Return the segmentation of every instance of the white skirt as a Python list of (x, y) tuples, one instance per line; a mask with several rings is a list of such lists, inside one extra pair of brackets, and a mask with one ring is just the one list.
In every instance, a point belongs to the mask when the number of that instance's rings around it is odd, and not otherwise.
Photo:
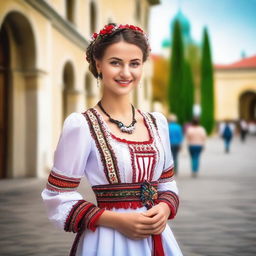
[[(88, 230), (85, 231), (80, 238), (76, 254), (76, 256), (132, 256), (136, 255), (141, 256), (152, 256), (152, 238), (150, 237), (144, 239), (138, 240), (133, 240), (128, 238), (119, 232), (113, 229), (99, 226), (97, 227), (95, 232)], [(177, 243), (172, 231), (167, 224), (166, 227), (162, 234), (162, 242), (164, 251), (166, 256), (182, 256), (182, 253)], [(134, 209), (114, 209), (111, 211), (120, 212), (139, 212), (146, 211), (145, 207)]]

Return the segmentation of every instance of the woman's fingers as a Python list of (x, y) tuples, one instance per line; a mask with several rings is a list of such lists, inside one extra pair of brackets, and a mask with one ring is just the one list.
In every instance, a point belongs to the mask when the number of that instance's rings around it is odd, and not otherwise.
[(151, 209), (146, 212), (140, 213), (120, 213), (121, 218), (119, 224), (118, 226), (117, 224), (117, 229), (122, 233), (128, 237), (134, 240), (147, 238), (153, 234), (160, 234), (164, 229), (166, 225), (166, 218), (161, 207), (156, 207), (155, 209)]
[(139, 225), (139, 229), (144, 230), (153, 230), (158, 228), (158, 227), (166, 224), (166, 222), (164, 218), (159, 218), (161, 219), (156, 219), (158, 220), (153, 222), (155, 223), (149, 224), (141, 224)]
[(141, 213), (145, 216), (148, 217), (152, 217), (157, 214), (158, 214), (158, 208), (156, 207), (152, 207), (151, 209), (147, 210), (148, 211)]

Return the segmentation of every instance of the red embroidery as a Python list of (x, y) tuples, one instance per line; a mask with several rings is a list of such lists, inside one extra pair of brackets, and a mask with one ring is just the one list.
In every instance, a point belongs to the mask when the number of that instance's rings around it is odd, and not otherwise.
[(156, 143), (154, 136), (154, 132), (153, 129), (155, 128), (151, 120), (146, 113), (139, 112), (143, 115), (145, 124), (147, 127), (152, 140), (150, 140), (150, 143), (144, 144), (142, 145), (138, 143), (134, 144), (129, 143), (129, 147), (131, 158), (132, 168), (133, 172), (133, 176), (132, 178), (133, 182), (141, 182), (145, 180), (152, 181), (158, 156), (159, 156), (159, 151), (157, 146), (155, 145)]
[(94, 232), (96, 228), (95, 225), (95, 220), (103, 213), (104, 209), (101, 209), (97, 207), (93, 204), (84, 200), (79, 200), (72, 208), (65, 222), (64, 229), (65, 231), (70, 232), (76, 233), (80, 231), (82, 231), (86, 228), (90, 229)]
[(169, 219), (173, 219), (175, 216), (177, 212), (179, 205), (179, 198), (177, 194), (172, 191), (161, 191), (160, 193), (159, 191), (158, 202), (163, 202), (167, 203), (170, 208), (171, 212), (169, 218)]
[(118, 165), (117, 164), (117, 160), (114, 151), (111, 146), (108, 139), (108, 135), (105, 127), (96, 110), (92, 108), (88, 110), (84, 113), (83, 113), (86, 118), (88, 122), (91, 134), (95, 141), (97, 147), (99, 151), (107, 180), (112, 184), (116, 183), (120, 183), (120, 178)]
[(174, 167), (172, 166), (162, 172), (161, 177), (160, 175), (159, 181), (160, 183), (169, 182), (173, 180), (174, 180), (174, 176), (175, 172), (174, 171)]
[(69, 256), (75, 256), (76, 254), (78, 244), (82, 234), (83, 234), (85, 228), (87, 228), (93, 231), (95, 231), (96, 227), (95, 224), (98, 219), (105, 210), (97, 207), (91, 203), (88, 202), (84, 200), (79, 200), (72, 208), (67, 218), (64, 226), (64, 230), (68, 232), (72, 232), (77, 233), (76, 237), (73, 243), (72, 247), (70, 251)]
[(47, 185), (46, 184), (47, 189), (54, 191), (61, 192), (75, 191), (78, 186), (79, 186), (81, 178), (77, 178), (69, 177), (62, 175), (59, 174), (53, 171), (51, 171), (49, 175)]
[[(101, 185), (93, 186), (92, 188), (95, 194), (97, 201), (98, 207), (108, 209), (118, 208), (122, 208), (126, 209), (130, 208), (134, 209), (142, 207), (146, 205), (145, 196), (148, 196), (148, 194), (144, 194), (149, 191), (145, 188), (145, 182), (141, 183), (126, 183)], [(156, 192), (152, 198), (154, 202), (157, 198), (157, 188), (158, 182), (152, 182), (150, 183), (146, 183), (150, 185), (152, 191), (153, 187)]]
[(133, 172), (133, 181), (131, 182), (142, 182), (145, 180), (152, 181), (153, 175), (155, 168), (157, 157), (157, 152), (154, 147), (154, 145), (143, 145), (129, 144), (129, 148), (131, 157), (132, 168)]

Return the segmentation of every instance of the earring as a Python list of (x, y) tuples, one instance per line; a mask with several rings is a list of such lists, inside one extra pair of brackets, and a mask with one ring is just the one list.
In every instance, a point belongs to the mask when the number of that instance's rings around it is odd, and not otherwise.
[(97, 86), (99, 89), (100, 85), (100, 78), (98, 74), (97, 81)]
[(102, 72), (98, 73), (97, 80), (97, 87), (99, 88), (101, 84), (100, 79), (102, 79), (102, 73), (100, 73)]

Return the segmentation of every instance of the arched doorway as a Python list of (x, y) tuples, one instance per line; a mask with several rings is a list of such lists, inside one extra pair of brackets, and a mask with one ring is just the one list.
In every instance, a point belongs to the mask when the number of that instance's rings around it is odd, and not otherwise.
[(10, 51), (9, 46), (8, 35), (5, 27), (3, 27), (0, 32), (0, 178), (7, 178), (7, 159), (8, 153), (7, 155), (8, 149), (8, 114), (9, 96), (8, 83), (9, 85), (10, 57)]
[(251, 120), (256, 120), (256, 93), (252, 91), (246, 91), (240, 96), (239, 103), (239, 115), (240, 119), (244, 119), (248, 121)]
[(85, 80), (85, 86), (86, 102), (87, 108), (93, 107), (92, 106), (94, 102), (94, 94), (92, 84), (92, 75), (88, 73), (86, 73)]
[(63, 76), (63, 89), (62, 100), (63, 118), (63, 122), (67, 116), (73, 111), (73, 107), (72, 96), (74, 92), (74, 72), (72, 64), (69, 62), (67, 62), (64, 67)]
[(13, 10), (6, 16), (1, 25), (0, 33), (1, 43), (0, 49), (1, 61), (1, 76), (0, 80), (1, 94), (0, 98), (1, 106), (1, 132), (0, 136), (1, 146), (1, 178), (36, 176), (37, 168), (37, 86), (38, 72), (35, 67), (36, 53), (34, 36), (31, 25), (27, 18), (22, 14)]

